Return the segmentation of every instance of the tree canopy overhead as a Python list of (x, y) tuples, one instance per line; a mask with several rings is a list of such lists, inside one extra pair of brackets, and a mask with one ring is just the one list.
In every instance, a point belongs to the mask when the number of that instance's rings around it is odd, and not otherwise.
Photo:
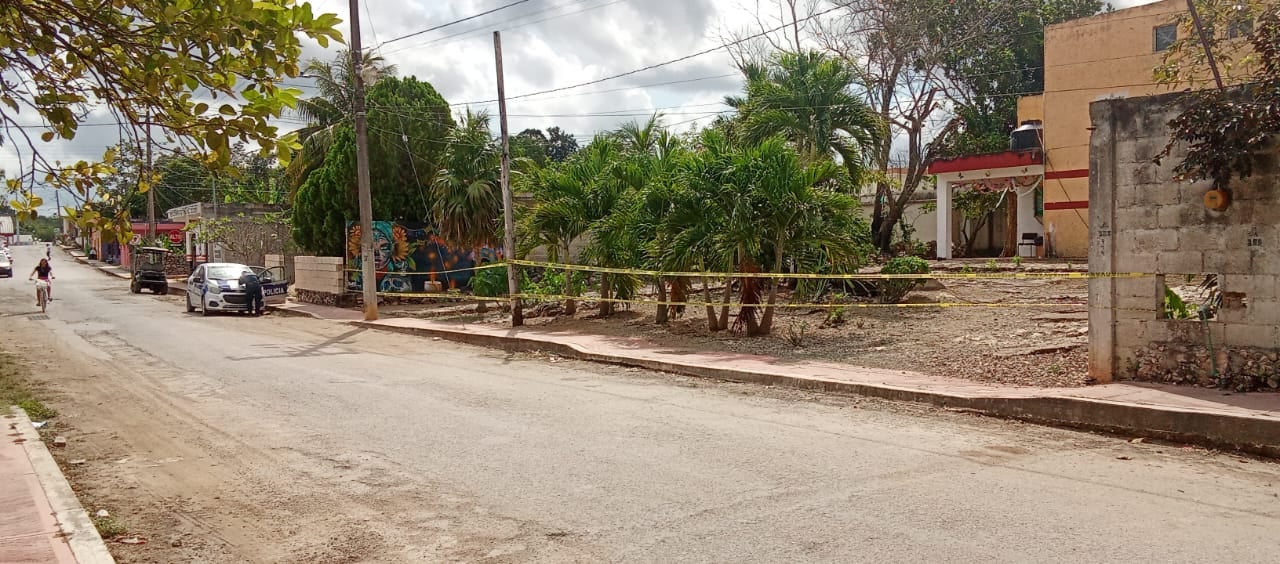
[[(6, 2), (0, 13), (0, 108), (0, 141), (21, 146), (22, 171), (8, 174), (8, 190), (18, 194), (13, 203), (21, 215), (41, 204), (30, 190), (38, 181), (71, 188), (84, 197), (92, 195), (115, 156), (109, 151), (100, 163), (52, 163), (41, 157), (42, 143), (73, 139), (92, 109), (105, 109), (120, 126), (124, 138), (141, 139), (144, 125), (153, 124), (156, 133), (208, 153), (216, 164), (229, 165), (234, 141), (254, 142), (266, 152), (278, 151), (284, 161), (297, 145), (292, 136), (280, 134), (270, 120), (296, 104), (301, 91), (284, 84), (287, 79), (298, 76), (303, 35), (325, 46), (342, 38), (335, 26), (342, 21), (334, 14), (316, 14), (309, 3), (287, 0), (42, 0), (38, 2)], [(127, 217), (109, 217), (88, 208), (76, 216), (83, 223), (105, 228), (120, 227)]]

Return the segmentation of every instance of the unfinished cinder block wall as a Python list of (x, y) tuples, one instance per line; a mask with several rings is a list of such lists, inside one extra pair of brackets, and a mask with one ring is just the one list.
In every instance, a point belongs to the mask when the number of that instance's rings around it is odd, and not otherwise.
[[(1105, 100), (1091, 103), (1092, 126), (1090, 166), (1090, 271), (1154, 273), (1158, 275), (1138, 278), (1098, 278), (1090, 281), (1090, 375), (1097, 380), (1129, 379), (1225, 386), (1240, 390), (1280, 387), (1280, 251), (1280, 174), (1274, 149), (1267, 152), (1252, 178), (1232, 183), (1232, 204), (1223, 212), (1209, 210), (1202, 201), (1211, 184), (1175, 182), (1172, 168), (1183, 159), (1178, 151), (1158, 165), (1153, 160), (1169, 141), (1168, 123), (1186, 107), (1187, 96), (1177, 93), (1158, 96)], [(1212, 321), (1162, 319), (1165, 282), (1192, 275), (1217, 274), (1224, 294), (1223, 306)]]

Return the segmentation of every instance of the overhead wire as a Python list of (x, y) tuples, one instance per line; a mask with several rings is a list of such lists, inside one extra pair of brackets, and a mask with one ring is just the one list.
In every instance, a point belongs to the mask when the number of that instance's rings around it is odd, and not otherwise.
[(516, 1), (485, 11), (437, 25), (421, 30), (413, 32), (377, 43), (378, 47), (441, 29), (471, 20), (525, 3), (531, 0), (516, 0)]

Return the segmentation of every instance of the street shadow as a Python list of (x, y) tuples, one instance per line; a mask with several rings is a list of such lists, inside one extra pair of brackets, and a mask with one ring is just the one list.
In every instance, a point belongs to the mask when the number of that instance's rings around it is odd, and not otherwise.
[(326, 351), (326, 349), (335, 345), (345, 343), (351, 338), (369, 330), (365, 328), (355, 328), (355, 329), (313, 345), (306, 345), (299, 347), (289, 347), (298, 349), (284, 354), (272, 355), (264, 355), (237, 357), (227, 357), (228, 360), (235, 361), (261, 360), (268, 359), (297, 358), (335, 356), (359, 354), (355, 351), (339, 350)]

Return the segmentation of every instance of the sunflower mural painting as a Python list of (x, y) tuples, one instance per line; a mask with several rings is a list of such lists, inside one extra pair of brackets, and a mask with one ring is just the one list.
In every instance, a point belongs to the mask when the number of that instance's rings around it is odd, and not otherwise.
[[(492, 248), (481, 248), (479, 258), (474, 251), (450, 249), (427, 224), (375, 221), (373, 225), (375, 267), (378, 291), (386, 293), (411, 293), (466, 288), (474, 272), (465, 270), (480, 264), (500, 260), (500, 254)], [(346, 262), (348, 291), (362, 290), (361, 229), (357, 223), (349, 222), (347, 228)]]

